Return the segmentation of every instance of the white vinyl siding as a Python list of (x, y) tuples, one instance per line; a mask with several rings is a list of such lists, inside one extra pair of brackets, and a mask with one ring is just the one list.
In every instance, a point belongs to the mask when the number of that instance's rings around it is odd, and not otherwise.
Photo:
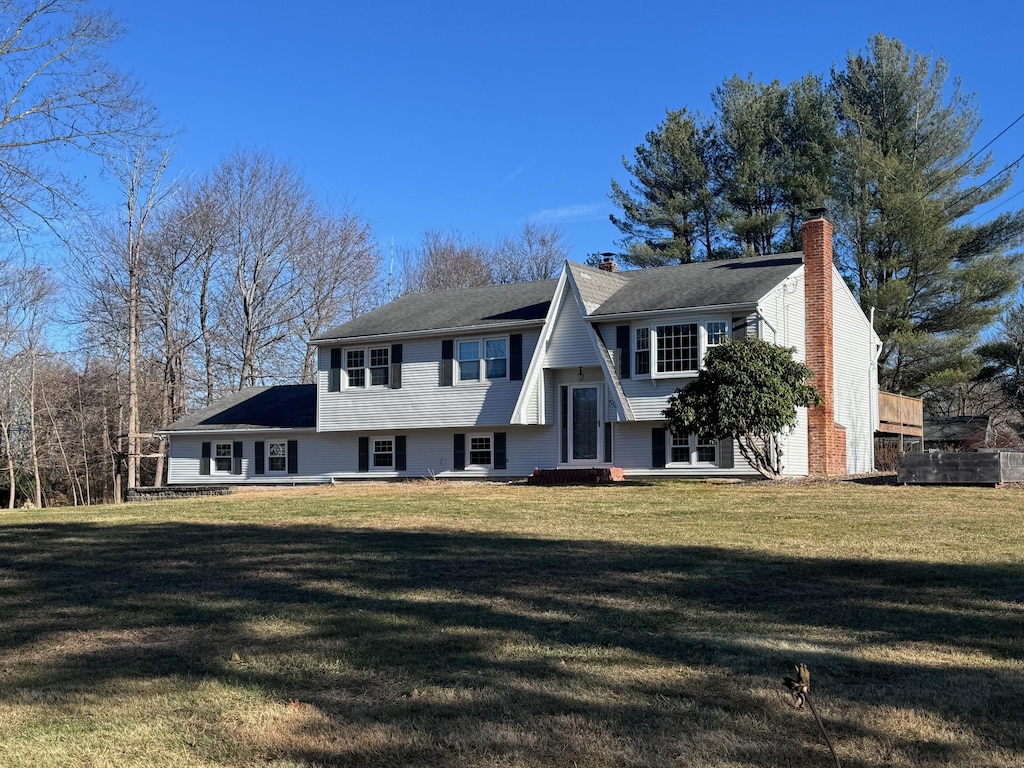
[(598, 356), (593, 337), (593, 331), (582, 315), (574, 296), (567, 292), (555, 319), (551, 333), (551, 339), (545, 352), (545, 366), (551, 368), (589, 366), (598, 364)]
[[(496, 427), (508, 425), (523, 382), (506, 378), (471, 384), (461, 383), (455, 386), (439, 386), (442, 337), (407, 340), (403, 342), (402, 386), (399, 390), (376, 387), (338, 392), (327, 392), (330, 356), (328, 347), (320, 348), (317, 395), (317, 426), (319, 432), (356, 431), (364, 433), (394, 432), (437, 427)], [(524, 371), (535, 350), (539, 334), (536, 329), (523, 331), (523, 351)]]
[(847, 471), (852, 474), (872, 472), (872, 446), (873, 434), (877, 426), (875, 417), (878, 399), (877, 372), (874, 367), (874, 337), (868, 321), (840, 275), (833, 268), (833, 296), (835, 421), (846, 428)]
[[(552, 467), (557, 463), (558, 433), (554, 426), (504, 427), (486, 432), (449, 429), (402, 431), (406, 445), (406, 471), (398, 472), (387, 466), (374, 466), (373, 454), (379, 447), (382, 461), (388, 457), (387, 445), (375, 445), (375, 441), (391, 441), (392, 456), (396, 443), (393, 435), (371, 432), (369, 438), (370, 472), (359, 472), (359, 433), (331, 433), (291, 432), (286, 439), (298, 440), (298, 475), (287, 475), (287, 483), (324, 483), (332, 480), (411, 477), (468, 478), (511, 478), (529, 476), (535, 467)], [(243, 442), (243, 474), (229, 479), (224, 475), (200, 475), (202, 443), (224, 439), (209, 435), (171, 435), (168, 468), (170, 485), (222, 484), (228, 482), (255, 484), (273, 484), (283, 482), (280, 475), (254, 475), (254, 441), (282, 440), (281, 434), (253, 432), (231, 437)], [(489, 442), (489, 465), (470, 464), (473, 437), (487, 437)], [(466, 435), (466, 470), (454, 470), (453, 436), (457, 433)], [(495, 432), (505, 432), (506, 469), (494, 469)], [(484, 444), (477, 443), (478, 459), (484, 458)]]

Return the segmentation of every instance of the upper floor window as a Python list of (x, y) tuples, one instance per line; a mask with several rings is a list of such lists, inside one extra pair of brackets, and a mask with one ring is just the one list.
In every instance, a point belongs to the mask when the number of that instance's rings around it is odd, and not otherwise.
[(479, 339), (456, 341), (457, 378), (460, 382), (504, 379), (508, 378), (508, 337)]
[(635, 374), (640, 375), (650, 375), (650, 329), (646, 327), (636, 328)]
[(711, 320), (698, 322), (663, 324), (635, 328), (634, 371), (636, 376), (674, 376), (695, 372), (700, 368), (702, 360), (708, 349), (716, 346), (729, 337), (729, 322), (724, 320)]
[(381, 386), (385, 387), (389, 385), (390, 350), (387, 346), (367, 349), (350, 349), (345, 352), (345, 366), (347, 377), (347, 387), (352, 388), (363, 388), (369, 386)]
[(655, 327), (656, 351), (656, 373), (669, 373), (693, 371), (697, 369), (698, 357), (698, 324), (685, 324), (664, 325)]

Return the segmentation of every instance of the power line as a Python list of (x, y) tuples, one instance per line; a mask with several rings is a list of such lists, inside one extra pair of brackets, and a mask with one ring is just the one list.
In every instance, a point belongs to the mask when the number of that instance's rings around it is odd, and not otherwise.
[(1023, 188), (998, 204), (990, 208), (969, 222), (967, 223), (972, 226), (974, 223), (987, 216), (991, 213), (1003, 207), (1015, 198), (1024, 193), (1024, 189)]
[(969, 190), (951, 203), (944, 206), (942, 210), (937, 214), (935, 218), (941, 217), (945, 215), (954, 207), (982, 189), (991, 182), (999, 177), (1024, 160), (1024, 154), (1021, 155), (998, 172), (978, 185)]

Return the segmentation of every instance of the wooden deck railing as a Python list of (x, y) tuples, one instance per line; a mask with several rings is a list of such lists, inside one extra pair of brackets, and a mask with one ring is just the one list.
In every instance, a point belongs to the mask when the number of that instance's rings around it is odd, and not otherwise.
[(879, 392), (879, 432), (885, 434), (923, 436), (923, 408), (921, 399), (888, 392)]

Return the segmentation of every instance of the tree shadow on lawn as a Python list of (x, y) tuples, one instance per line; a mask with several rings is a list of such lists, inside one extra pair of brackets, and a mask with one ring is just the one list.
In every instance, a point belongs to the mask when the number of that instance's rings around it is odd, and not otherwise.
[[(889, 757), (853, 755), (847, 766), (968, 762), (967, 745), (881, 734), (842, 714), (846, 708), (895, 707), (954, 722), (993, 750), (1024, 753), (1018, 705), (1024, 700), (1024, 575), (1019, 567), (774, 557), (739, 550), (521, 538), (467, 533), (366, 531), (317, 526), (48, 523), (0, 528), (0, 646), (8, 660), (0, 675), (0, 695), (31, 689), (83, 690), (117, 679), (182, 676), (255, 687), (272, 697), (314, 706), (322, 716), (286, 745), (265, 747), (273, 755), (328, 765), (471, 765), (531, 754), (534, 764), (679, 764), (680, 756), (727, 750), (732, 760), (793, 765), (822, 764), (814, 733), (783, 705), (779, 678), (802, 660), (815, 672), (816, 692), (833, 712), (836, 742), (884, 741)], [(339, 743), (341, 732), (363, 732), (365, 742)], [(903, 661), (908, 647), (929, 659)], [(801, 739), (779, 738), (782, 728)]]

